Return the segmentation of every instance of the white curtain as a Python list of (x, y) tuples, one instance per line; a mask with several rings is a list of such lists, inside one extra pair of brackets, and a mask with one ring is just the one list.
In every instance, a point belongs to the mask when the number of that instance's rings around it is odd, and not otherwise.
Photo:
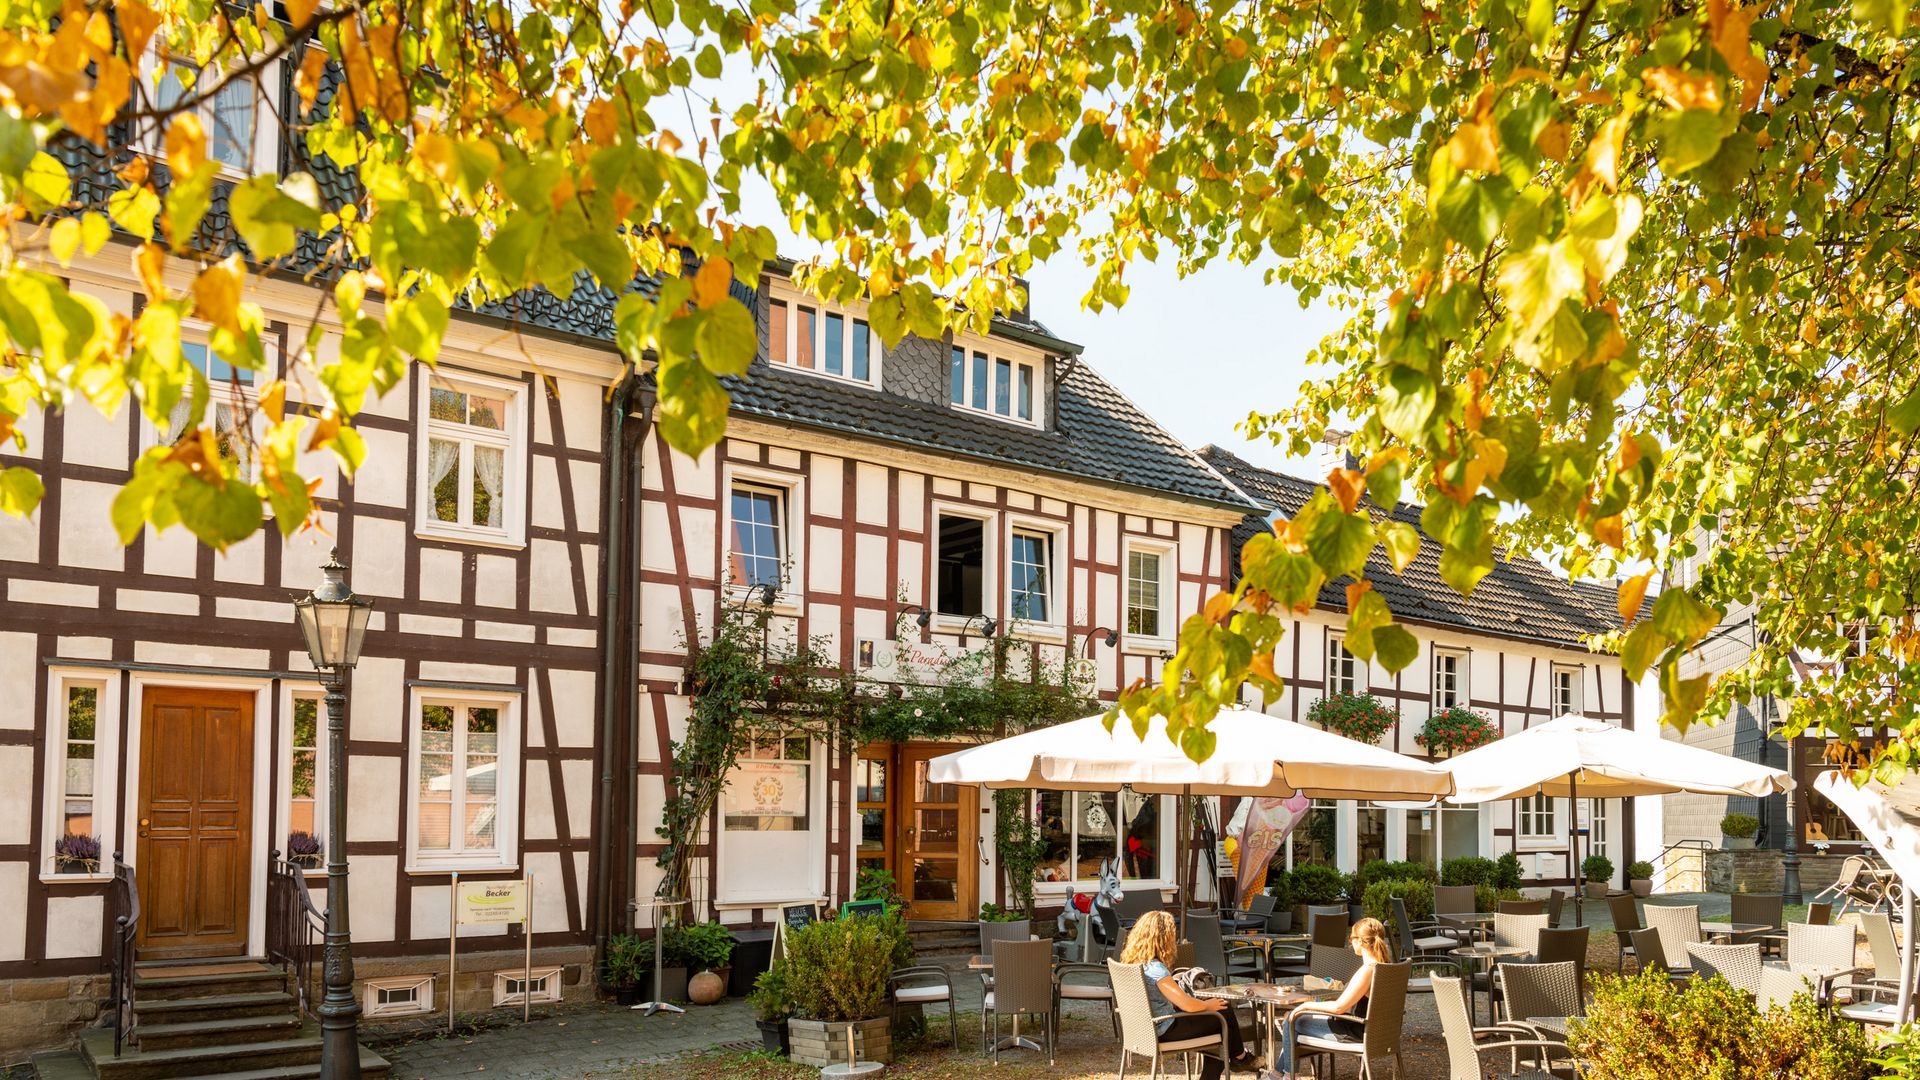
[(441, 520), (457, 521), (459, 516), (457, 506), (444, 508), (440, 506), (438, 494), (440, 484), (457, 465), (459, 458), (459, 443), (435, 439), (429, 441), (428, 490), (435, 503), (435, 516)]
[(489, 527), (501, 527), (503, 518), (502, 494), (504, 470), (504, 452), (497, 448), (475, 447), (473, 456), (476, 479), (487, 495), (487, 520), (483, 523)]

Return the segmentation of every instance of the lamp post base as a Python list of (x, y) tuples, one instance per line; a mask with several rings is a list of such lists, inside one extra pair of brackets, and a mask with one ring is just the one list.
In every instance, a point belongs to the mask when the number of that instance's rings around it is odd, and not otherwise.
[(650, 1001), (636, 1004), (630, 1007), (636, 1011), (642, 1011), (644, 1016), (650, 1016), (660, 1012), (685, 1013), (685, 1009), (671, 1003), (660, 1001)]

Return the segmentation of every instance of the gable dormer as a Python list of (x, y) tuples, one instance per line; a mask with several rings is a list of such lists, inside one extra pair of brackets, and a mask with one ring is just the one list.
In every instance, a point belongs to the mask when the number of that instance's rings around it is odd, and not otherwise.
[(794, 288), (784, 278), (768, 277), (766, 357), (771, 365), (798, 372), (873, 388), (882, 387), (883, 348), (866, 319), (864, 304), (857, 307), (828, 303)]
[(1044, 429), (1049, 412), (1050, 370), (1049, 356), (1039, 349), (996, 336), (985, 337), (955, 331), (949, 344), (948, 371), (948, 405), (955, 410), (988, 416), (1019, 425)]

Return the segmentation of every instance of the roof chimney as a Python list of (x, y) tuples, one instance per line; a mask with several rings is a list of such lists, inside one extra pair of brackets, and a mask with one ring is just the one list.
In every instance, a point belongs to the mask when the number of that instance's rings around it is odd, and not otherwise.
[(1324, 483), (1329, 474), (1336, 468), (1359, 469), (1359, 459), (1347, 448), (1352, 432), (1327, 429), (1317, 447), (1312, 480)]
[(1026, 301), (1016, 308), (1011, 308), (1007, 313), (1007, 317), (1012, 320), (1025, 323), (1032, 322), (1031, 313), (1031, 288), (1030, 283), (1026, 278), (1016, 276), (1013, 281), (1027, 297)]

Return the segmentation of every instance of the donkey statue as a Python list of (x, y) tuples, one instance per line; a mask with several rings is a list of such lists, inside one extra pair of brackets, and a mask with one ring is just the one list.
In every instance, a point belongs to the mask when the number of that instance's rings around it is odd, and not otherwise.
[(1110, 938), (1108, 926), (1116, 928), (1113, 938), (1117, 938), (1118, 919), (1115, 908), (1125, 894), (1121, 884), (1120, 865), (1117, 859), (1110, 858), (1102, 861), (1095, 893), (1071, 893), (1056, 923), (1056, 937), (1063, 941), (1078, 941), (1079, 962), (1093, 962), (1093, 946), (1097, 943), (1105, 950), (1117, 949), (1120, 942)]

